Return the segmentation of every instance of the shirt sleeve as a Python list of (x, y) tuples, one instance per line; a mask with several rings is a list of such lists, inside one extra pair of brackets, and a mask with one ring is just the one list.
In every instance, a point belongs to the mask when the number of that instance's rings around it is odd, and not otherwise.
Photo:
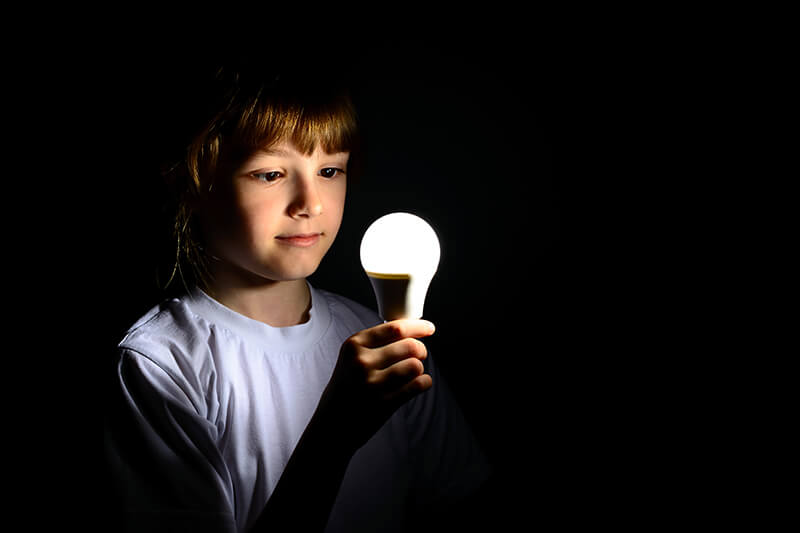
[(144, 355), (128, 350), (122, 350), (109, 399), (109, 408), (105, 426), (105, 454), (109, 472), (115, 520), (119, 520), (122, 531), (163, 531), (236, 532), (232, 482), (216, 442), (216, 427), (198, 413), (179, 378), (169, 373)]
[(433, 357), (429, 354), (425, 361), (426, 372), (432, 376), (433, 387), (407, 404), (406, 422), (409, 439), (409, 451), (414, 465), (415, 477), (413, 496), (415, 505), (420, 509), (438, 504), (455, 504), (478, 490), (491, 474), (491, 468), (467, 422), (434, 362)]

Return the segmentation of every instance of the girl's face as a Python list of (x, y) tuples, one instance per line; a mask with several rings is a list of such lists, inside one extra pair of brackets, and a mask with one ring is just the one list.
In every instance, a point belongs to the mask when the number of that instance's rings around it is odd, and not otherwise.
[(298, 280), (312, 274), (334, 241), (342, 220), (346, 191), (346, 169), (349, 156), (347, 152), (327, 154), (318, 147), (310, 156), (303, 155), (288, 143), (280, 143), (253, 155), (225, 183), (216, 183), (200, 211), (206, 241), (212, 255), (248, 273), (273, 281)]

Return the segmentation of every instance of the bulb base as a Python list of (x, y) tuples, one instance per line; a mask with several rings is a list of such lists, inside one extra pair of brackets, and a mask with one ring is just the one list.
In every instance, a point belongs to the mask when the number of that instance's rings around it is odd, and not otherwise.
[(389, 321), (404, 318), (418, 319), (422, 317), (425, 298), (429, 281), (420, 280), (408, 274), (384, 274), (367, 272), (371, 284), (377, 300), (379, 314), (384, 320)]

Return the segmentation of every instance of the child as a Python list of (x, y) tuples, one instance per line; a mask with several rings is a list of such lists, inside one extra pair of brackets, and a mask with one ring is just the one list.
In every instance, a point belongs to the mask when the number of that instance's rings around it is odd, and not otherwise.
[(332, 86), (333, 77), (262, 76), (252, 66), (218, 70), (214, 83), (211, 117), (192, 139), (181, 162), (166, 173), (176, 195), (175, 235), (178, 256), (172, 282), (186, 288), (179, 295), (152, 309), (133, 325), (120, 343), (111, 414), (107, 422), (105, 450), (125, 531), (402, 531), (414, 517), (467, 496), (487, 478), (488, 467), (421, 339), (434, 333), (434, 325), (424, 320), (401, 320), (385, 323), (372, 311), (344, 297), (313, 287), (307, 282), (334, 241), (343, 216), (350, 158), (358, 147), (355, 113), (346, 93)]

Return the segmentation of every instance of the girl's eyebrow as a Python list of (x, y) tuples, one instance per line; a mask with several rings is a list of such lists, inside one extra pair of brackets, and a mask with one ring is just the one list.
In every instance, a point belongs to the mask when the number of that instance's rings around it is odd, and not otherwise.
[(265, 148), (260, 150), (259, 149), (259, 153), (270, 156), (289, 157), (289, 152), (285, 150), (276, 148)]
[[(286, 150), (278, 148), (262, 148), (257, 153), (258, 155), (267, 156), (282, 157), (287, 158), (293, 156), (290, 152)], [(349, 151), (344, 151), (331, 154), (326, 154), (327, 156), (334, 157), (349, 157), (350, 153)]]

